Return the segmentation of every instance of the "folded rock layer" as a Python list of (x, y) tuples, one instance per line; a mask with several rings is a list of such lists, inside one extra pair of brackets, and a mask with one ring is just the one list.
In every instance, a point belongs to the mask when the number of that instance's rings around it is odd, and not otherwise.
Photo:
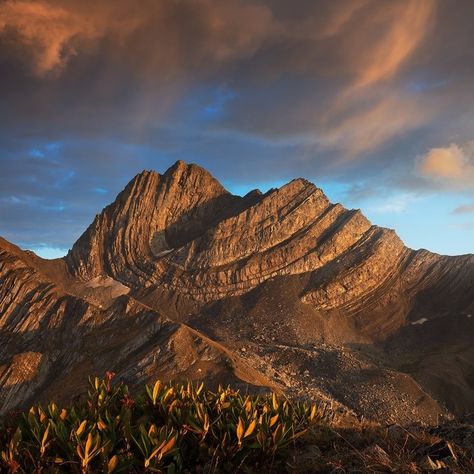
[(47, 261), (0, 240), (0, 395), (5, 410), (34, 399), (53, 395), (70, 396), (87, 375), (113, 369), (132, 384), (155, 377), (238, 382), (323, 399), (355, 414), (392, 421), (433, 421), (447, 409), (459, 414), (474, 410), (474, 355), (471, 342), (474, 331), (474, 255), (451, 257), (406, 248), (394, 231), (372, 225), (361, 213), (330, 202), (321, 189), (301, 178), (263, 194), (256, 190), (243, 197), (231, 195), (205, 169), (179, 161), (163, 174), (152, 171), (140, 172), (96, 218), (63, 259)]

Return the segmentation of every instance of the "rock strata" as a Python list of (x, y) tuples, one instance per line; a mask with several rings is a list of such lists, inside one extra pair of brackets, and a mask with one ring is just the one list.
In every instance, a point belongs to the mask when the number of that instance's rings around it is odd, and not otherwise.
[(359, 210), (349, 210), (328, 200), (321, 189), (301, 178), (263, 194), (256, 190), (243, 197), (231, 195), (205, 169), (179, 161), (163, 174), (146, 170), (135, 177), (108, 207), (99, 213), (65, 258), (49, 262), (0, 239), (0, 395), (4, 410), (57, 393), (67, 397), (89, 375), (112, 369), (133, 384), (156, 377), (250, 384), (254, 389), (265, 386), (302, 396), (310, 394), (359, 416), (382, 419), (391, 423), (432, 422), (439, 416), (474, 411), (473, 363), (474, 309), (474, 256), (447, 257), (407, 248), (393, 230), (373, 226)]

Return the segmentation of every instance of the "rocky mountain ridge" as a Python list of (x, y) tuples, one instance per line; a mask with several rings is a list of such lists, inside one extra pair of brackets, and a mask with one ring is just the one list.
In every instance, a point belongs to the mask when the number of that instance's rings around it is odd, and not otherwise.
[(163, 174), (144, 170), (94, 220), (65, 258), (48, 262), (3, 240), (0, 244), (0, 394), (3, 410), (58, 392), (65, 397), (90, 374), (112, 369), (132, 383), (156, 377), (203, 379), (261, 387), (268, 386), (289, 393), (317, 397), (359, 416), (402, 422), (417, 420), (431, 422), (447, 410), (459, 414), (474, 410), (474, 317), (474, 256), (447, 257), (406, 248), (394, 231), (374, 226), (359, 212), (329, 202), (323, 191), (302, 178), (264, 194), (254, 191), (243, 197), (230, 195), (208, 172), (197, 166), (178, 162)]

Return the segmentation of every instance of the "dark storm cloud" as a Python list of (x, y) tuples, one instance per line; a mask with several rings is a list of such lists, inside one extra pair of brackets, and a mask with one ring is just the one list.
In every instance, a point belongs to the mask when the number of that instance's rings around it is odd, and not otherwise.
[[(316, 179), (328, 177), (341, 180), (365, 179), (355, 187), (364, 194), (375, 182), (420, 190), (457, 188), (470, 192), (473, 95), (470, 90), (474, 75), (472, 19), (474, 4), (468, 0), (439, 1), (435, 0), (361, 0), (333, 1), (141, 0), (91, 1), (60, 0), (8, 1), (0, 2), (0, 79), (2, 98), (0, 113), (0, 233), (18, 242), (48, 242), (66, 248), (91, 219), (135, 173), (146, 167), (162, 170), (178, 158), (198, 162), (228, 182), (268, 182), (302, 175)], [(441, 155), (452, 167), (436, 164)]]

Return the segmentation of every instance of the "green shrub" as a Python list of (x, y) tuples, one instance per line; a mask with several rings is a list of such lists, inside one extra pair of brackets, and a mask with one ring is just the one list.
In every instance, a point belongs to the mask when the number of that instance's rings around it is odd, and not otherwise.
[(295, 440), (304, 434), (310, 426), (325, 417), (310, 403), (290, 400), (273, 394), (245, 396), (229, 387), (220, 387), (215, 391), (206, 390), (203, 385), (163, 383), (159, 381), (145, 389), (138, 397), (133, 399), (124, 383), (113, 383), (114, 373), (107, 373), (104, 379), (91, 378), (87, 398), (73, 405), (61, 407), (53, 403), (44, 408), (39, 404), (20, 414), (14, 415), (2, 421), (0, 428), (0, 466), (4, 472), (102, 472), (106, 473), (135, 472), (242, 472), (269, 471), (284, 462), (285, 454), (292, 446)]

